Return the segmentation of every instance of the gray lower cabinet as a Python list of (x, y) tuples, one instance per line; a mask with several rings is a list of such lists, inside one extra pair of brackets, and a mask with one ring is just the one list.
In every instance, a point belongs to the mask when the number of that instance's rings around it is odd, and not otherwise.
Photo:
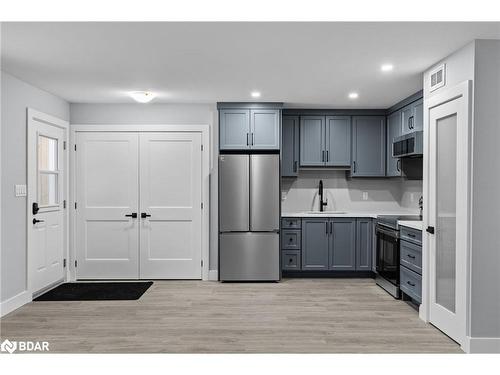
[(402, 227), (400, 229), (401, 238), (400, 243), (400, 288), (402, 292), (413, 299), (416, 303), (421, 303), (422, 287), (422, 250), (421, 239), (422, 235), (421, 231), (412, 228)]
[(373, 238), (373, 224), (371, 219), (359, 218), (356, 221), (356, 270), (361, 271), (370, 271), (372, 268)]
[(386, 175), (386, 131), (385, 116), (352, 116), (352, 158), (351, 177), (381, 177)]
[(325, 162), (325, 116), (300, 116), (300, 165), (305, 167), (324, 166)]
[(282, 148), (281, 146), (282, 158), (281, 173), (282, 177), (298, 177), (299, 161), (299, 116), (283, 116), (282, 119)]
[(401, 166), (401, 162), (400, 158), (393, 158), (392, 154), (393, 138), (398, 137), (402, 134), (402, 115), (401, 111), (396, 111), (387, 117), (387, 142), (386, 163), (387, 173), (386, 173), (388, 177), (399, 177), (402, 175)]
[(329, 233), (329, 270), (352, 271), (356, 269), (356, 256), (355, 252), (356, 240), (356, 220), (348, 218), (344, 219), (335, 218), (330, 220), (329, 224), (330, 228)]
[(302, 220), (302, 270), (328, 270), (329, 260), (329, 219), (323, 218), (306, 218)]
[(301, 260), (300, 251), (298, 250), (283, 250), (282, 253), (282, 270), (286, 271), (295, 270), (300, 270), (301, 268)]
[(221, 109), (219, 112), (219, 148), (222, 150), (245, 150), (249, 149), (264, 150), (272, 150), (279, 149), (280, 121), (280, 117), (281, 111), (276, 109), (251, 109)]

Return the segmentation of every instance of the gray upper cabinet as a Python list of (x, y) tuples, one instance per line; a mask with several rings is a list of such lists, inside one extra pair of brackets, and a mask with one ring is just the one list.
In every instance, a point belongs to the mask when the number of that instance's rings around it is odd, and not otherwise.
[(329, 269), (331, 270), (352, 271), (356, 269), (355, 247), (356, 241), (356, 220), (348, 218), (344, 219), (334, 218), (330, 222), (329, 255)]
[(300, 166), (324, 166), (325, 162), (325, 116), (301, 116), (300, 121)]
[(387, 147), (386, 158), (387, 176), (392, 177), (398, 177), (402, 175), (401, 168), (401, 162), (399, 158), (392, 158), (392, 151), (393, 139), (401, 135), (402, 133), (402, 111), (396, 111), (387, 117)]
[(272, 109), (253, 110), (245, 109), (221, 109), (219, 112), (219, 146), (221, 150), (271, 149), (279, 149), (280, 119), (280, 110)]
[(353, 132), (352, 149), (352, 159), (351, 175), (354, 177), (381, 177), (386, 175), (386, 131), (385, 116), (353, 116), (352, 121)]
[(262, 109), (260, 110), (250, 110), (250, 130), (251, 135), (250, 144), (252, 149), (279, 149), (280, 110)]
[(282, 162), (281, 173), (282, 177), (295, 177), (298, 175), (299, 159), (299, 116), (283, 116), (282, 121)]
[(351, 120), (350, 116), (328, 116), (326, 119), (326, 166), (351, 166)]
[(302, 270), (327, 270), (329, 262), (329, 220), (322, 218), (315, 219), (313, 218), (308, 218), (302, 220)]
[(362, 218), (356, 220), (356, 237), (356, 270), (361, 271), (370, 271), (372, 268), (373, 237), (373, 225), (371, 219), (360, 219)]
[(423, 130), (423, 99), (420, 99), (408, 105), (402, 109), (402, 133), (407, 134), (416, 131)]

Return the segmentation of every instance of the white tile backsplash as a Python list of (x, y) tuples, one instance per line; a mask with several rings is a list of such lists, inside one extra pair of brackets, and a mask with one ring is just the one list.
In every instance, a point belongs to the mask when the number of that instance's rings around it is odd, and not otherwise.
[(300, 212), (319, 209), (318, 183), (321, 178), (323, 180), (325, 196), (329, 203), (324, 210), (365, 212), (377, 210), (388, 212), (409, 211), (418, 212), (418, 200), (422, 193), (422, 181), (411, 181), (398, 178), (389, 178), (385, 179), (379, 178), (346, 178), (346, 171), (320, 170), (300, 171), (298, 178), (282, 178), (282, 197), (286, 197), (282, 202), (282, 212)]

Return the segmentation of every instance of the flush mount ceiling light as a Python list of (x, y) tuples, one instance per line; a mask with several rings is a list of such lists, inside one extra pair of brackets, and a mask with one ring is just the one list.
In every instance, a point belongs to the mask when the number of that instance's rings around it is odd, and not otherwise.
[(385, 64), (381, 65), (381, 71), (384, 72), (389, 72), (393, 70), (394, 66), (391, 64)]
[(136, 92), (131, 92), (130, 95), (134, 100), (140, 103), (147, 103), (154, 99), (157, 96), (154, 93), (146, 91), (134, 91)]
[(261, 95), (261, 93), (257, 91), (253, 91), (252, 93), (251, 91), (251, 96), (254, 98), (259, 98)]
[(357, 99), (359, 97), (358, 93), (354, 92), (352, 92), (348, 94), (349, 99)]

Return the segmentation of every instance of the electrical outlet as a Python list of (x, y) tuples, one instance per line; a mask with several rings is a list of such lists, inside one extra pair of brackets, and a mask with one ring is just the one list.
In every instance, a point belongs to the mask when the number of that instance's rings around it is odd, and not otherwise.
[(367, 199), (368, 201), (368, 192), (364, 191), (362, 194), (362, 199), (366, 201)]

